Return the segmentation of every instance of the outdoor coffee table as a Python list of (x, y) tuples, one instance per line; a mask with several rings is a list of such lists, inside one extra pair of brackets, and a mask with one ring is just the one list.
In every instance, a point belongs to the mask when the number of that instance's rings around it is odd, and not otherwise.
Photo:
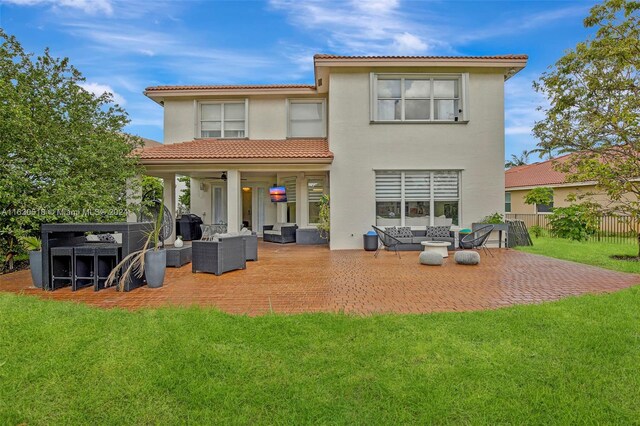
[(447, 249), (450, 244), (449, 242), (429, 241), (424, 241), (420, 243), (424, 247), (423, 251), (429, 251), (441, 254), (443, 258), (448, 257), (448, 251)]

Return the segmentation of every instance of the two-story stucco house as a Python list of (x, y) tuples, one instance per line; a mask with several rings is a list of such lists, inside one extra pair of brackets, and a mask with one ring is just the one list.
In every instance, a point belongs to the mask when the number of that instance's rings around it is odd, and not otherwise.
[[(205, 223), (227, 222), (229, 231), (237, 231), (244, 224), (259, 232), (263, 225), (277, 222), (294, 222), (301, 228), (314, 228), (318, 220), (318, 201), (323, 192), (331, 196), (331, 249), (362, 248), (362, 234), (371, 229), (371, 225), (425, 227), (448, 217), (453, 224), (467, 226), (488, 214), (504, 211), (504, 82), (526, 66), (527, 55), (511, 55), (464, 57), (378, 57), (315, 55), (315, 83), (311, 85), (161, 86), (146, 88), (145, 95), (164, 107), (164, 146), (145, 150), (140, 157), (149, 174), (165, 178), (165, 202), (170, 208), (175, 205), (173, 182), (176, 174), (191, 176), (191, 212), (201, 216)], [(268, 189), (275, 185), (286, 187), (287, 202), (271, 202)]]

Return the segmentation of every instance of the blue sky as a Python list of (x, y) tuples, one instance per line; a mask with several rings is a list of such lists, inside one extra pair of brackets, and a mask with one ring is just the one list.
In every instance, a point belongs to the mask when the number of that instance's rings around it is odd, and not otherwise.
[(506, 155), (533, 148), (536, 142), (530, 133), (533, 122), (542, 117), (535, 107), (545, 103), (531, 88), (531, 83), (566, 51), (590, 35), (581, 22), (595, 1), (406, 1), (398, 0), (342, 1), (337, 2), (293, 0), (239, 1), (0, 0), (0, 27), (18, 38), (27, 51), (39, 53), (48, 45), (55, 56), (68, 56), (87, 78), (86, 89), (97, 92), (109, 90), (130, 114), (129, 132), (162, 141), (162, 108), (141, 94), (146, 86), (164, 84), (293, 83), (313, 84), (313, 53), (322, 53), (374, 55), (380, 54), (427, 55), (479, 55), (523, 53), (530, 55), (528, 67), (506, 83)]

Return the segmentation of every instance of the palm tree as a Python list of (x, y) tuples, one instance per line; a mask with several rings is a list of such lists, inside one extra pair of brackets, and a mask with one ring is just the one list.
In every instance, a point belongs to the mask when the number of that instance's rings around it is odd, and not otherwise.
[(505, 169), (508, 169), (513, 167), (520, 166), (528, 164), (530, 154), (534, 151), (530, 151), (524, 150), (519, 156), (515, 154), (511, 154), (511, 159), (505, 162)]

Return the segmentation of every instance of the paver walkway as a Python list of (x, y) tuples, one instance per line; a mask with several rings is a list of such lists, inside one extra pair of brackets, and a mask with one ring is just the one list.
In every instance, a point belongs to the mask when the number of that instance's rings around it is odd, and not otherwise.
[(178, 269), (168, 268), (164, 288), (158, 289), (140, 288), (128, 293), (121, 293), (112, 288), (96, 292), (91, 289), (83, 289), (73, 293), (68, 287), (48, 293), (31, 287), (29, 270), (0, 276), (0, 291), (37, 295), (44, 298), (75, 301), (106, 308), (119, 307), (130, 309), (171, 304), (184, 306), (195, 305), (216, 307), (226, 312), (256, 315), (271, 312), (290, 313), (313, 312), (344, 312), (362, 314), (391, 312), (400, 313), (422, 313), (438, 311), (463, 311), (498, 308), (503, 306), (556, 300), (566, 296), (619, 290), (640, 283), (640, 276), (616, 272), (512, 250), (493, 250), (494, 258), (482, 254), (482, 263), (477, 266), (456, 265), (451, 255), (442, 267), (431, 267), (418, 264), (418, 252), (403, 252), (401, 260), (391, 252), (382, 252), (376, 260), (372, 253), (359, 250), (331, 251), (321, 246), (280, 245), (260, 242), (258, 262), (247, 262), (247, 269), (230, 272), (218, 277), (205, 273), (192, 274), (190, 264)]

